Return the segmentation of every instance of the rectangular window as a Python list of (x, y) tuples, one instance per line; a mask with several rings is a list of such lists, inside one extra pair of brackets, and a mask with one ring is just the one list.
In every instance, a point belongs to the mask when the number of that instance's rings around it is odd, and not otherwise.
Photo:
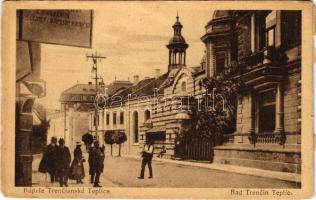
[(301, 35), (302, 27), (302, 14), (300, 10), (282, 10), (281, 13), (281, 22), (282, 20), (281, 27), (282, 34), (281, 41), (282, 39), (281, 45), (282, 45), (284, 49), (289, 49), (297, 46), (301, 44), (301, 39), (302, 33)]
[(120, 115), (120, 124), (124, 124), (124, 112), (121, 112)]
[(216, 72), (214, 73), (219, 74), (225, 69), (226, 61), (225, 53), (218, 53), (216, 56)]
[(116, 124), (116, 113), (113, 113), (113, 124)]
[(259, 99), (259, 132), (264, 133), (271, 133), (274, 131), (275, 127), (275, 118), (276, 110), (275, 112), (276, 107), (275, 106), (275, 90), (271, 91), (260, 94)]
[(106, 124), (109, 125), (110, 121), (110, 114), (108, 112), (106, 115)]

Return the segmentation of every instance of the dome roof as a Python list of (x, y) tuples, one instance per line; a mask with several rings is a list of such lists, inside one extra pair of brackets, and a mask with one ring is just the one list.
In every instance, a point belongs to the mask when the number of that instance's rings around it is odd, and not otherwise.
[(232, 11), (230, 10), (218, 10), (214, 11), (213, 15), (213, 19), (217, 19), (222, 18), (231, 17), (232, 15)]
[(173, 26), (174, 27), (178, 26), (182, 28), (183, 27), (180, 21), (179, 20), (179, 16), (177, 16), (176, 19), (176, 21)]
[(169, 40), (169, 44), (178, 43), (186, 43), (186, 42), (183, 36), (179, 35), (175, 35)]

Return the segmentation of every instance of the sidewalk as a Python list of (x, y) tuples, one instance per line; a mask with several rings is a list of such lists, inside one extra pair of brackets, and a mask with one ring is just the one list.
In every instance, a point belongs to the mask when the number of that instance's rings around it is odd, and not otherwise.
[[(154, 161), (170, 163), (177, 164), (177, 165), (190, 166), (202, 168), (209, 169), (224, 171), (240, 174), (250, 175), (260, 177), (275, 179), (292, 182), (301, 183), (301, 174), (273, 171), (254, 168), (244, 167), (233, 165), (229, 165), (214, 163), (206, 163), (190, 161), (185, 161), (175, 160), (160, 158), (153, 158)], [(123, 157), (126, 157), (140, 160), (141, 158), (140, 156), (130, 155), (123, 155)]]

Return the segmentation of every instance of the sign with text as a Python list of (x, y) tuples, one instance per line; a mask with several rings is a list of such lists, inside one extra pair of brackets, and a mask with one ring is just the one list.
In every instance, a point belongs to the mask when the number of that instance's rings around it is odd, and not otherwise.
[(91, 48), (92, 42), (92, 34), (93, 14), (93, 10), (21, 10), (21, 14), (19, 22), (20, 40), (24, 40), (44, 43), (83, 47)]

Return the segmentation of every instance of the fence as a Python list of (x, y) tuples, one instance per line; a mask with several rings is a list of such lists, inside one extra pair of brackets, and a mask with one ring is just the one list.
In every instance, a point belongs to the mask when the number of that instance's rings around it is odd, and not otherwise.
[(199, 139), (184, 138), (176, 142), (175, 151), (175, 156), (182, 159), (196, 160), (211, 161), (213, 160), (213, 146), (212, 142)]

